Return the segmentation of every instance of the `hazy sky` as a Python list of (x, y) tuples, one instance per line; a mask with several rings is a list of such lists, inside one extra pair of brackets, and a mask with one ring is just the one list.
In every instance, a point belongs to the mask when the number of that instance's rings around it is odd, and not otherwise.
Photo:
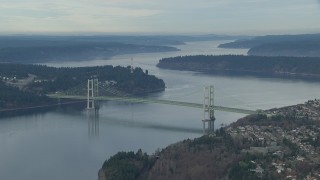
[(320, 0), (0, 0), (0, 33), (27, 33), (74, 32), (79, 33), (86, 32), (127, 33), (176, 34), (181, 33), (194, 34), (204, 33), (233, 34), (272, 34), (295, 33), (309, 33), (320, 32)]

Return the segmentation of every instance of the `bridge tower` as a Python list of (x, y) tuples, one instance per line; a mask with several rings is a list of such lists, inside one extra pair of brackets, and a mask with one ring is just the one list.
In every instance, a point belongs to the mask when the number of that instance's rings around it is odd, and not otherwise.
[(99, 107), (97, 103), (94, 98), (98, 96), (98, 79), (96, 78), (94, 79), (88, 79), (87, 90), (87, 109), (89, 110), (94, 109), (98, 109)]
[(212, 132), (214, 132), (214, 123), (215, 119), (214, 112), (214, 88), (213, 86), (209, 86), (204, 88), (204, 104), (203, 102), (204, 117), (202, 121), (203, 121), (203, 130), (204, 134)]
[(98, 85), (99, 83), (97, 78), (93, 78), (95, 79), (88, 79), (87, 90), (87, 111), (88, 127), (88, 131), (89, 137), (98, 137), (99, 135), (99, 112), (98, 114), (99, 109), (99, 105), (97, 101), (95, 99), (98, 95)]

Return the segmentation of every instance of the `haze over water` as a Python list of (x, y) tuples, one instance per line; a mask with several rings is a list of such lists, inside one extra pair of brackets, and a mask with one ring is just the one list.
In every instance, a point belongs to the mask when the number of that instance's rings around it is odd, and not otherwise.
[[(201, 121), (203, 113), (200, 109), (154, 104), (138, 104), (111, 102), (104, 102), (99, 112), (99, 120), (89, 119), (86, 112), (71, 108), (63, 108), (41, 113), (0, 119), (0, 179), (44, 179), (48, 180), (77, 179), (84, 180), (97, 179), (97, 173), (103, 162), (112, 155), (120, 151), (136, 151), (140, 148), (151, 154), (158, 148), (163, 148), (172, 143), (188, 138), (193, 138), (201, 136)], [(320, 97), (320, 82), (306, 82), (299, 80), (293, 80), (268, 78), (214, 76), (184, 71), (176, 71), (159, 69), (155, 66), (160, 58), (182, 55), (213, 54), (246, 54), (247, 50), (221, 49), (216, 48), (220, 41), (190, 42), (185, 45), (176, 46), (182, 50), (178, 52), (140, 54), (116, 56), (110, 60), (97, 60), (82, 62), (46, 63), (55, 66), (81, 66), (104, 65), (108, 64), (126, 66), (130, 65), (132, 56), (134, 66), (141, 67), (165, 81), (167, 87), (165, 92), (150, 95), (154, 98), (177, 100), (189, 102), (203, 103), (203, 86), (210, 85), (215, 85), (215, 104), (224, 106), (248, 109), (265, 109), (300, 103)], [(233, 122), (244, 115), (216, 111), (216, 127)]]

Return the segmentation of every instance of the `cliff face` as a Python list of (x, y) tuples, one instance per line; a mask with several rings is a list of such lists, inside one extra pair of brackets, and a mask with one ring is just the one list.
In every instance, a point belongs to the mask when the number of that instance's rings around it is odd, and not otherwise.
[(103, 170), (101, 168), (98, 172), (98, 180), (106, 180), (107, 179), (105, 174)]

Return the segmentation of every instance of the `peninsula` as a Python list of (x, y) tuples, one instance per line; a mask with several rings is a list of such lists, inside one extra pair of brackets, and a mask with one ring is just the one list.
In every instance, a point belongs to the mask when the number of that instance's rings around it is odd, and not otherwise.
[(159, 180), (166, 179), (170, 180), (199, 179), (233, 179), (318, 179), (320, 175), (320, 100), (314, 99), (302, 104), (267, 110), (273, 115), (268, 117), (264, 115), (252, 115), (242, 118), (226, 127), (222, 127), (214, 132), (192, 140), (188, 139), (171, 145), (151, 155), (147, 155), (140, 150), (136, 153), (132, 152), (119, 152), (104, 163), (98, 174), (98, 180), (115, 179), (146, 179)]
[[(152, 92), (165, 91), (165, 84), (163, 80), (148, 74), (148, 70), (144, 71), (140, 68), (131, 69), (131, 67), (109, 66), (84, 67), (70, 68), (61, 68), (49, 67), (41, 65), (32, 65), (18, 64), (2, 63), (0, 66), (0, 110), (33, 106), (52, 104), (53, 100), (48, 98), (46, 94), (69, 91), (73, 89), (78, 91), (73, 93), (81, 93), (86, 96), (86, 85), (87, 79), (94, 77), (99, 79), (100, 82), (113, 88), (120, 92), (137, 95), (145, 95)], [(82, 88), (80, 84), (84, 85)]]

